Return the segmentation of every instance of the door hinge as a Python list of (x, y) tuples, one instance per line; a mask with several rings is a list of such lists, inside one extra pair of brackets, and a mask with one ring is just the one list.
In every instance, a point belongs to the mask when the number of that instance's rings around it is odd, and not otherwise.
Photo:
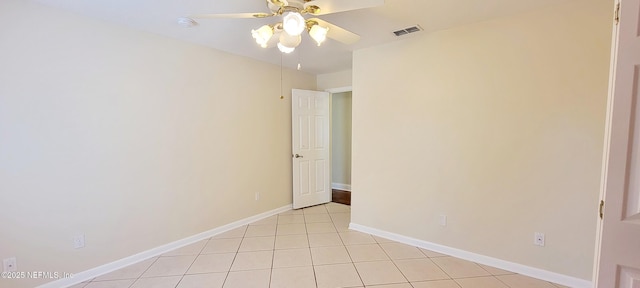
[(614, 13), (614, 20), (616, 25), (619, 24), (620, 16), (620, 3), (619, 1), (616, 5)]
[(603, 219), (603, 214), (604, 204), (605, 204), (604, 200), (601, 200), (600, 202), (599, 209), (599, 213), (600, 219)]

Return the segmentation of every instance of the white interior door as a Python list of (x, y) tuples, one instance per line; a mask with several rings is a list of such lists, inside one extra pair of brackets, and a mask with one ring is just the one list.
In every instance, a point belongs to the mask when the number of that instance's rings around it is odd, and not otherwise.
[(332, 194), (330, 182), (330, 151), (329, 122), (330, 118), (329, 105), (329, 92), (324, 92), (293, 89), (292, 94), (292, 129), (293, 149), (292, 153), (293, 159), (293, 208), (297, 209), (320, 204), (330, 202)]
[(612, 88), (610, 93), (607, 124), (607, 144), (605, 148), (604, 193), (604, 216), (601, 224), (599, 254), (596, 269), (596, 286), (603, 288), (640, 288), (640, 106), (638, 102), (640, 97), (640, 0), (620, 0), (619, 24), (614, 32)]

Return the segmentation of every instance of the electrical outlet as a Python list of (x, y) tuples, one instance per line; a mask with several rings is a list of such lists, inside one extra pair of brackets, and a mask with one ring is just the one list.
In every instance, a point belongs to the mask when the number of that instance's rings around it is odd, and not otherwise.
[(85, 235), (81, 233), (82, 234), (78, 234), (73, 237), (73, 245), (75, 249), (77, 249), (85, 247)]
[(447, 216), (445, 215), (440, 215), (439, 218), (439, 225), (442, 226), (446, 226), (447, 224)]
[(534, 245), (541, 246), (545, 246), (545, 235), (544, 233), (536, 232), (534, 234)]
[(9, 258), (3, 259), (3, 272), (13, 272), (17, 271), (17, 261), (15, 257), (13, 257)]
[(257, 202), (260, 198), (260, 192), (255, 192), (255, 199)]

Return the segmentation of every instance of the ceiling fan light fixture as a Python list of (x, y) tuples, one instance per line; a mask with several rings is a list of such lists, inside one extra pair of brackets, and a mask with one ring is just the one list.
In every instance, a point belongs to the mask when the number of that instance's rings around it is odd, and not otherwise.
[(283, 28), (286, 33), (292, 36), (298, 36), (304, 31), (305, 27), (305, 20), (300, 13), (296, 12), (287, 12), (283, 18)]
[[(290, 48), (288, 49), (284, 49), (287, 50), (294, 49), (298, 46), (300, 45), (302, 39), (301, 35), (295, 36), (288, 35), (287, 33), (282, 33), (279, 38), (279, 49), (281, 45), (285, 48)], [(287, 52), (283, 51), (283, 52), (287, 53), (291, 52)]]
[(326, 39), (329, 28), (327, 27), (323, 27), (317, 24), (313, 25), (309, 31), (309, 35), (316, 41), (318, 47), (319, 46), (326, 40)]
[(315, 5), (308, 5), (304, 10), (304, 12), (315, 15), (320, 13), (321, 11), (320, 7), (319, 7)]
[(282, 44), (283, 43), (278, 43), (277, 46), (280, 51), (287, 54), (292, 53), (295, 49), (295, 47), (287, 47)]
[(272, 4), (277, 6), (280, 7), (288, 5), (288, 1), (284, 0), (267, 0), (268, 4)]
[(266, 48), (269, 41), (273, 35), (274, 32), (272, 27), (268, 25), (265, 25), (256, 30), (252, 30), (251, 33), (257, 44), (259, 44), (261, 47)]

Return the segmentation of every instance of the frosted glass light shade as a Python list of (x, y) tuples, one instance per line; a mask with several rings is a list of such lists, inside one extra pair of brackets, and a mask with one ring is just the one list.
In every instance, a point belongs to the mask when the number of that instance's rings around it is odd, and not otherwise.
[(287, 47), (282, 44), (283, 43), (278, 43), (277, 46), (280, 51), (284, 53), (288, 54), (294, 51), (295, 49), (295, 47)]
[(257, 30), (252, 30), (252, 37), (255, 39), (256, 43), (260, 45), (261, 47), (266, 48), (267, 46), (268, 41), (270, 40), (273, 35), (273, 29), (272, 27), (268, 25), (264, 25)]
[(309, 32), (309, 34), (316, 42), (319, 47), (326, 39), (329, 28), (327, 27), (323, 27), (319, 25), (313, 25)]
[(290, 53), (294, 51), (297, 46), (301, 43), (301, 35), (296, 36), (292, 36), (286, 33), (282, 33), (279, 38), (278, 48), (279, 48), (281, 52), (286, 53)]
[(291, 47), (295, 48), (296, 47), (300, 44), (302, 39), (301, 35), (295, 36), (288, 35), (287, 33), (282, 33), (279, 38), (279, 42), (282, 44), (287, 47)]
[(305, 27), (305, 21), (301, 14), (297, 12), (289, 12), (284, 15), (283, 20), (283, 28), (286, 33), (292, 36), (298, 36), (304, 31)]

